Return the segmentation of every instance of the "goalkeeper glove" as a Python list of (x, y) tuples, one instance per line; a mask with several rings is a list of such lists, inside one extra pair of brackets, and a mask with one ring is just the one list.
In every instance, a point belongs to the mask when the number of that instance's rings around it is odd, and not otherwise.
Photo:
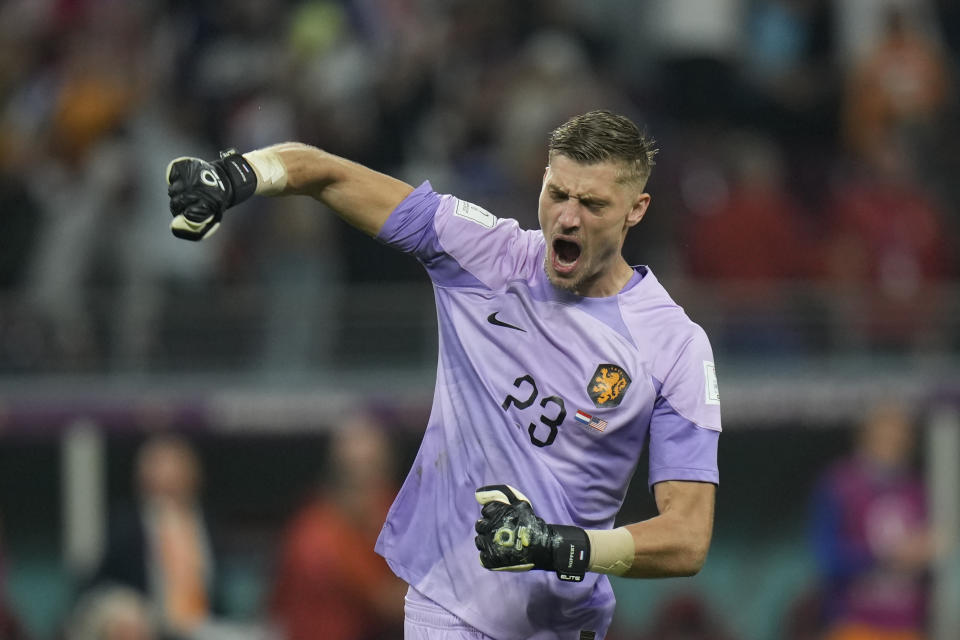
[(179, 157), (170, 162), (167, 169), (168, 194), (170, 198), (170, 209), (174, 218), (171, 224), (172, 233), (179, 238), (196, 241), (207, 238), (218, 229), (224, 211), (252, 196), (256, 190), (257, 180), (254, 170), (243, 156), (232, 149), (220, 154), (220, 159), (210, 162), (195, 157)]
[(590, 543), (584, 529), (573, 526), (548, 524), (534, 513), (531, 503), (522, 493), (508, 485), (491, 485), (478, 488), (475, 493), (476, 500), (482, 505), (481, 518), (475, 525), (476, 533), (475, 543), (480, 553), (480, 561), (485, 568), (500, 571), (524, 571), (535, 569), (555, 571), (560, 580), (581, 582), (590, 562)]

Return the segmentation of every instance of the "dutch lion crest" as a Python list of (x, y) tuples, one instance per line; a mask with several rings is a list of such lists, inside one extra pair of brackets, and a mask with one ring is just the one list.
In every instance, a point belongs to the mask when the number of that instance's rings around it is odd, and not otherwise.
[(606, 363), (599, 365), (594, 373), (588, 386), (588, 393), (595, 406), (599, 408), (614, 407), (618, 406), (631, 382), (630, 376), (618, 365)]

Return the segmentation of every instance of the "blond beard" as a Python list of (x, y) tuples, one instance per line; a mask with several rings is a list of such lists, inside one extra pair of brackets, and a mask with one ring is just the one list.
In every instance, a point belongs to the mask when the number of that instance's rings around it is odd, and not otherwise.
[(584, 278), (577, 279), (570, 281), (557, 282), (551, 274), (548, 266), (549, 254), (545, 258), (542, 265), (545, 275), (552, 286), (563, 291), (576, 295), (580, 295), (579, 290), (584, 281)]

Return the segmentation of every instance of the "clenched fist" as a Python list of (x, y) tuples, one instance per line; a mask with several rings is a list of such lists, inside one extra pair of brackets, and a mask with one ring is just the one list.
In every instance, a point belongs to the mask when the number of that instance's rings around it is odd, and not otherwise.
[(179, 238), (195, 241), (202, 240), (212, 235), (218, 228), (225, 210), (249, 198), (255, 192), (257, 184), (256, 174), (250, 164), (235, 149), (221, 153), (221, 158), (212, 162), (193, 157), (179, 157), (170, 162), (167, 169), (168, 194), (170, 198), (170, 211), (174, 217), (171, 226), (172, 233)]

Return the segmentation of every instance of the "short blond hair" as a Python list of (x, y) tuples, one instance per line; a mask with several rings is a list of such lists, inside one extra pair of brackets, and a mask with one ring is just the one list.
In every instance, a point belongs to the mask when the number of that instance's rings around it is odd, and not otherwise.
[(550, 160), (558, 153), (584, 165), (610, 161), (622, 163), (624, 169), (619, 180), (638, 183), (641, 189), (645, 186), (655, 163), (656, 148), (654, 140), (648, 136), (629, 118), (604, 110), (596, 110), (572, 117), (551, 132), (548, 148)]

